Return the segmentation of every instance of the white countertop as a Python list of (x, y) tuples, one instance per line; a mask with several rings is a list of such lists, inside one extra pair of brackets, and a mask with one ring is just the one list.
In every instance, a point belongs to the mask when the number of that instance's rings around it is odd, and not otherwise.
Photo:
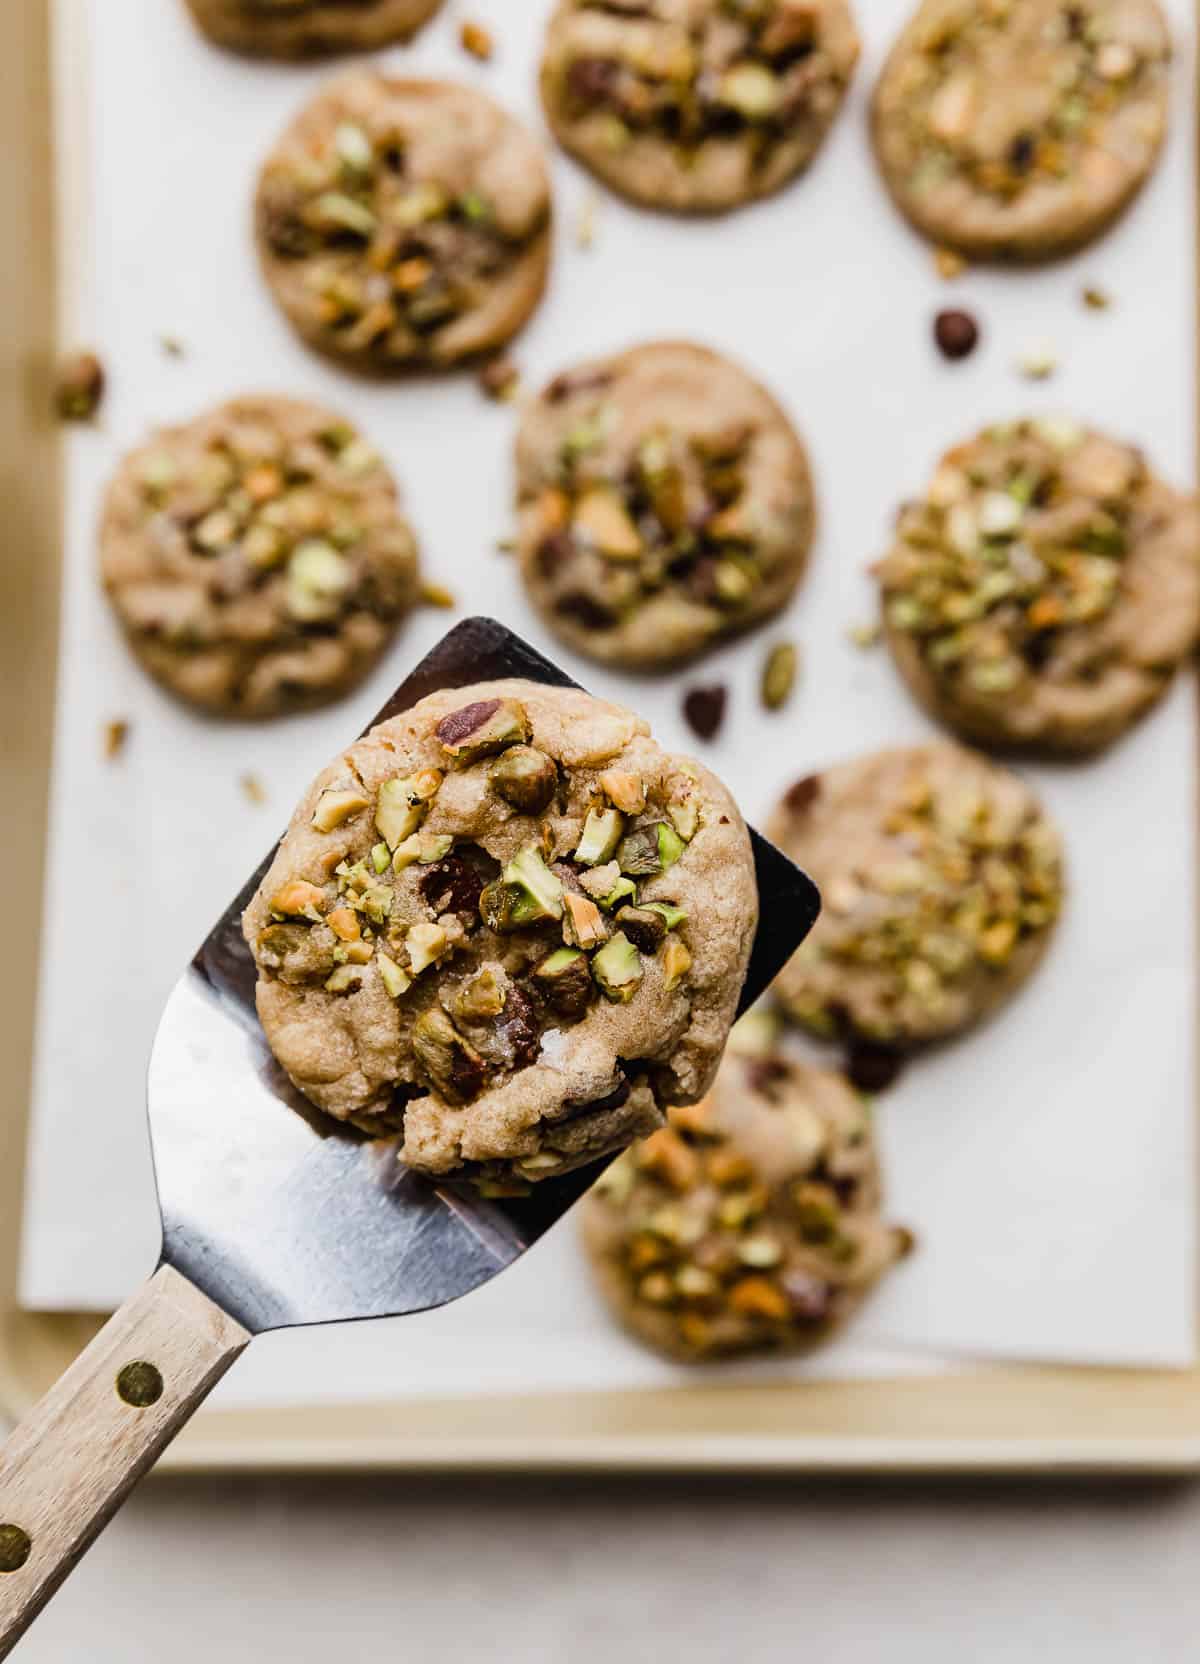
[(1200, 1489), (1176, 1484), (1040, 1486), (769, 1484), (470, 1483), (383, 1477), (369, 1480), (154, 1481), (136, 1497), (16, 1652), (21, 1664), (338, 1664), (500, 1660), (521, 1664), (661, 1664), (757, 1664), (792, 1659), (853, 1664), (1016, 1664), (1020, 1660), (1099, 1664), (1170, 1664), (1195, 1659), (1200, 1631)]

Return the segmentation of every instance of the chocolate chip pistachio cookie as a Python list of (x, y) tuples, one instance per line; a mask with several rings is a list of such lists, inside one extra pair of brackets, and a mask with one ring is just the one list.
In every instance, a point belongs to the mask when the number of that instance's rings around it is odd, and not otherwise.
[(1038, 260), (1072, 250), (1101, 233), (1137, 193), (1154, 166), (1166, 130), (1171, 42), (1158, 0), (923, 0), (888, 58), (874, 95), (872, 118), (874, 145), (884, 179), (898, 207), (922, 234), (972, 257)]
[(785, 1013), (820, 1037), (879, 1043), (899, 1050), (960, 1032), (1002, 1003), (1030, 976), (1046, 950), (1063, 901), (1063, 853), (1059, 835), (1031, 790), (1013, 773), (947, 741), (923, 746), (883, 750), (799, 780), (784, 797), (769, 825), (772, 840), (811, 874), (821, 890), (823, 907), (814, 929), (775, 982), (775, 992)]
[(749, 835), (725, 786), (699, 765), (663, 752), (634, 714), (575, 690), (503, 681), (437, 693), (371, 731), (321, 774), (303, 800), (243, 923), (259, 969), (257, 1004), (269, 1045), (297, 1087), (324, 1111), (370, 1131), (402, 1133), (402, 1159), (417, 1171), (464, 1176), (495, 1193), (509, 1193), (618, 1149), (661, 1124), (664, 1103), (692, 1103), (707, 1091), (733, 1020), (758, 915)]
[(813, 160), (841, 104), (858, 58), (859, 42), (848, 0), (560, 0), (549, 26), (541, 74), (542, 96), (549, 124), (564, 147), (615, 190), (650, 208), (690, 212), (724, 211), (775, 192)]
[(789, 601), (809, 555), (815, 520), (813, 489), (805, 450), (780, 405), (739, 367), (708, 349), (681, 342), (659, 342), (582, 365), (555, 378), (526, 411), (516, 445), (520, 568), (531, 599), (554, 631), (573, 648), (603, 662), (638, 669), (660, 668), (683, 661), (779, 611)]
[(175, 695), (212, 712), (247, 718), (267, 717), (328, 702), (355, 685), (374, 666), (417, 596), (418, 560), (414, 534), (401, 514), (395, 482), (376, 450), (343, 418), (319, 406), (281, 397), (249, 396), (233, 400), (184, 425), (160, 430), (122, 461), (108, 490), (99, 535), (102, 581), (129, 643), (142, 665)]
[(349, 52), (368, 52), (409, 38), (437, 11), (443, 0), (186, 0), (198, 26), (217, 44), (249, 55), (288, 59)]
[(503, 344), (522, 327), (542, 296), (550, 259), (550, 187), (540, 147), (521, 125), (483, 94), (465, 86), (356, 72), (339, 78), (305, 106), (286, 131), (261, 170), (256, 197), (256, 238), (267, 283), (294, 328), (309, 345), (363, 370), (392, 371), (415, 366), (443, 368)]
[(888, 1268), (911, 1248), (912, 1236), (882, 1219), (880, 1174), (868, 1104), (840, 1075), (787, 1057), (759, 1027), (767, 1021), (753, 1012), (736, 1027), (711, 1095), (696, 1106), (668, 1110), (668, 1125), (621, 1156), (598, 1182), (580, 1209), (585, 1243), (598, 1284), (618, 1319), (640, 1339), (667, 1355), (692, 1363), (757, 1352), (809, 1349), (822, 1341), (853, 1312)]
[(946, 454), (923, 498), (901, 508), (892, 547), (876, 568), (886, 639), (906, 684), (932, 716), (978, 744), (1083, 754), (1108, 744), (1160, 698), (1200, 633), (1200, 512), (1194, 499), (1176, 492), (1154, 475), (1139, 450), (1063, 419), (1032, 419), (991, 428)]

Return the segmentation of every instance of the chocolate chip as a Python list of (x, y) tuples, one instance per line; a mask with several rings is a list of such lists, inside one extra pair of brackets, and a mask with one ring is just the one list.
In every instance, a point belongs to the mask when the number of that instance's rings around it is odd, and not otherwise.
[(1008, 150), (1008, 164), (1015, 173), (1026, 173), (1032, 167), (1036, 153), (1036, 140), (1033, 134), (1026, 132), (1021, 132), (1013, 139)]
[(619, 77), (619, 66), (614, 60), (600, 57), (578, 57), (570, 65), (567, 72), (567, 84), (570, 95), (581, 103), (590, 104), (606, 100), (614, 93)]
[(712, 740), (723, 723), (727, 702), (727, 689), (722, 683), (688, 689), (683, 698), (683, 715), (692, 729), (700, 739)]
[(795, 815), (804, 814), (813, 804), (821, 792), (821, 780), (819, 775), (811, 774), (798, 780), (789, 788), (784, 797), (784, 804), (788, 811)]
[(458, 745), (488, 721), (500, 707), (500, 699), (474, 702), (450, 713), (437, 724), (435, 731), (439, 740), (446, 746)]
[(535, 560), (538, 573), (543, 579), (552, 579), (574, 556), (577, 550), (569, 533), (560, 531), (549, 535), (542, 540), (537, 549)]
[(774, 1099), (774, 1088), (787, 1080), (792, 1072), (785, 1058), (768, 1056), (761, 1058), (751, 1058), (746, 1060), (746, 1073), (747, 1083), (752, 1090), (769, 1099)]
[(501, 1014), (495, 1021), (494, 1031), (495, 1037), (511, 1067), (515, 1069), (526, 1067), (535, 1061), (540, 1051), (541, 1031), (533, 1001), (520, 987), (510, 984)]
[(937, 313), (934, 322), (934, 336), (937, 347), (947, 359), (955, 361), (965, 358), (974, 350), (979, 338), (979, 329), (973, 317), (965, 311), (954, 309), (945, 309)]
[(846, 1074), (853, 1085), (862, 1092), (873, 1093), (883, 1091), (894, 1083), (903, 1068), (904, 1059), (902, 1054), (891, 1048), (864, 1040), (851, 1046), (846, 1059)]
[(555, 610), (561, 615), (575, 620), (585, 628), (598, 630), (610, 628), (616, 621), (615, 616), (608, 608), (581, 591), (571, 591), (555, 600)]

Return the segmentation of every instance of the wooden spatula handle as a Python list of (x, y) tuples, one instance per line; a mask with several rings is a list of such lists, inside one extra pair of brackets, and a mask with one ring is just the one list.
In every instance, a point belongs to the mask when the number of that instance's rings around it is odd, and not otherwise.
[(250, 1334), (176, 1271), (166, 1265), (114, 1315), (80, 1357), (0, 1447), (0, 1660), (6, 1657), (31, 1622), (141, 1478), (249, 1342)]

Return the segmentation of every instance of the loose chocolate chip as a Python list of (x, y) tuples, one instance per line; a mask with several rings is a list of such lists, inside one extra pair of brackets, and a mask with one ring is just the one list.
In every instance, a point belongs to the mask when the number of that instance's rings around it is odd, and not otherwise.
[(784, 803), (789, 812), (796, 815), (806, 812), (820, 795), (821, 785), (820, 775), (811, 774), (796, 781), (785, 794)]
[(947, 359), (955, 361), (965, 358), (974, 350), (979, 338), (979, 329), (973, 317), (965, 311), (954, 309), (945, 309), (937, 313), (934, 322), (934, 336), (937, 347)]
[(868, 1042), (857, 1042), (850, 1048), (846, 1060), (846, 1074), (853, 1085), (862, 1092), (873, 1093), (882, 1091), (894, 1083), (901, 1071), (904, 1060), (902, 1054), (891, 1048)]
[(688, 689), (683, 698), (683, 714), (691, 728), (701, 739), (712, 740), (723, 723), (727, 701), (727, 689), (722, 683)]
[(437, 724), (435, 731), (439, 740), (446, 746), (458, 745), (488, 721), (500, 707), (500, 699), (474, 702), (450, 713)]

